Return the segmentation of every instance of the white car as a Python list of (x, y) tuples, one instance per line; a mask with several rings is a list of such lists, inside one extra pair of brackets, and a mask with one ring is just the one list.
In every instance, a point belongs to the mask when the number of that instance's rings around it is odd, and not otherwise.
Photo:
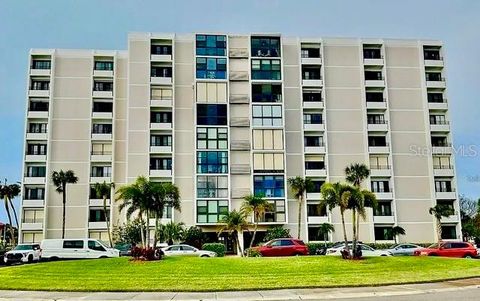
[[(391, 256), (393, 255), (389, 252), (385, 250), (376, 250), (367, 245), (361, 243), (357, 245), (360, 246), (362, 252), (362, 256), (366, 257), (373, 256)], [(341, 256), (341, 252), (344, 248), (344, 244), (339, 246), (335, 246), (337, 247), (327, 249), (326, 254), (328, 256)], [(352, 245), (353, 244), (348, 244), (348, 245), (351, 252)]]
[(186, 256), (207, 257), (216, 257), (217, 255), (215, 252), (203, 250), (200, 250), (194, 247), (187, 245), (182, 244), (180, 245), (172, 245), (161, 249), (164, 252), (165, 256)]
[(86, 239), (83, 238), (79, 239), (44, 239), (41, 243), (41, 258), (53, 260), (62, 259), (85, 259), (119, 257), (119, 250), (107, 247), (105, 244), (98, 240), (94, 239)]
[(35, 261), (39, 261), (40, 257), (40, 244), (20, 244), (10, 251), (6, 252), (4, 256), (4, 261), (7, 266), (13, 263), (23, 262), (24, 263), (31, 263)]
[(423, 248), (419, 246), (414, 244), (406, 243), (402, 243), (404, 244), (399, 244), (395, 245), (388, 249), (387, 249), (381, 251), (386, 251), (390, 252), (393, 256), (413, 256), (415, 251)]

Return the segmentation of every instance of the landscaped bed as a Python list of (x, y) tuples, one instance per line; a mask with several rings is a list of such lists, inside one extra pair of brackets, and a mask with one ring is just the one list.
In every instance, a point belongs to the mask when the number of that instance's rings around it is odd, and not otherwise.
[(434, 281), (449, 279), (480, 276), (480, 260), (470, 259), (457, 259), (433, 257), (380, 257), (354, 261), (347, 261), (336, 257), (320, 256), (264, 258), (240, 258), (232, 257), (220, 258), (170, 257), (160, 261), (148, 262), (135, 262), (125, 258), (50, 262), (1, 268), (0, 273), (0, 289), (31, 290), (81, 291), (213, 291), (320, 287), (361, 286)]

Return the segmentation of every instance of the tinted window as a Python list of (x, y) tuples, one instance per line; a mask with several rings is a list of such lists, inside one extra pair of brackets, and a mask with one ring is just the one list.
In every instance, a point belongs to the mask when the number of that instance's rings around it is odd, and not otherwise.
[(280, 246), (281, 245), (281, 241), (277, 240), (278, 241), (273, 241), (273, 242), (269, 244), (272, 246)]
[(464, 243), (452, 243), (451, 246), (451, 248), (464, 248), (469, 247)]
[(88, 241), (88, 248), (92, 250), (99, 251), (106, 251), (104, 247), (99, 243), (96, 241)]
[(188, 246), (182, 246), (182, 249), (185, 251), (194, 251), (194, 249), (192, 247)]
[(63, 248), (72, 249), (82, 249), (84, 246), (84, 241), (82, 240), (71, 240), (69, 241), (64, 241), (63, 244)]
[(211, 104), (197, 104), (197, 125), (227, 125), (227, 105)]
[(295, 244), (290, 240), (281, 240), (281, 246), (290, 246)]

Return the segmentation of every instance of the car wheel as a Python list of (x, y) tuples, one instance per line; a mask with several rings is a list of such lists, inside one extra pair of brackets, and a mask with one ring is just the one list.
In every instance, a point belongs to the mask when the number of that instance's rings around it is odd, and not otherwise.
[(474, 257), (470, 254), (467, 254), (463, 257), (469, 259), (473, 258)]
[(54, 256), (52, 258), (51, 256), (49, 260), (52, 261), (57, 261), (60, 259), (58, 257)]
[(103, 259), (109, 258), (106, 256), (101, 256), (98, 258)]
[(208, 255), (201, 255), (200, 257), (206, 258), (207, 257), (211, 257)]
[(28, 263), (32, 263), (33, 261), (33, 255), (29, 255), (27, 261), (28, 259)]
[(427, 256), (439, 256), (435, 253), (432, 253)]

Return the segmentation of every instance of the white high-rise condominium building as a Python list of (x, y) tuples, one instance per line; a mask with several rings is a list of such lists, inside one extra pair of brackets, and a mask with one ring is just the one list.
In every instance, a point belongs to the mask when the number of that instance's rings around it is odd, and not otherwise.
[[(278, 34), (190, 34), (186, 35), (135, 33), (129, 35), (127, 51), (35, 49), (31, 51), (28, 81), (23, 189), (20, 239), (24, 242), (37, 242), (44, 238), (61, 237), (62, 219), (62, 199), (49, 178), (53, 171), (72, 169), (79, 178), (78, 183), (67, 187), (66, 238), (91, 237), (107, 240), (102, 200), (96, 199), (91, 187), (96, 182), (114, 182), (116, 187), (132, 182), (141, 174), (155, 181), (167, 181), (179, 186), (181, 196), (182, 212), (165, 210), (164, 223), (171, 220), (201, 227), (213, 240), (223, 213), (240, 207), (243, 196), (251, 193), (262, 194), (274, 205), (261, 220), (260, 235), (271, 225), (282, 225), (297, 234), (298, 204), (287, 188), (287, 178), (298, 176), (312, 178), (315, 187), (306, 194), (301, 224), (302, 238), (307, 241), (322, 241), (317, 228), (323, 223), (332, 223), (337, 230), (328, 237), (331, 242), (343, 239), (338, 208), (331, 212), (319, 206), (321, 184), (345, 180), (344, 168), (351, 163), (365, 163), (371, 170), (371, 175), (364, 185), (376, 193), (380, 206), (374, 211), (369, 209), (366, 220), (360, 223), (360, 239), (365, 242), (394, 241), (390, 230), (398, 224), (407, 231), (400, 241), (431, 242), (436, 240), (435, 220), (428, 209), (438, 203), (454, 207), (455, 215), (442, 219), (444, 239), (461, 239), (461, 233), (451, 141), (442, 42), (428, 40), (297, 38), (283, 37)], [(118, 202), (108, 200), (112, 226), (125, 224), (124, 214), (118, 210)], [(240, 236), (247, 243), (250, 232)], [(228, 248), (232, 249), (230, 241), (225, 239)]]

